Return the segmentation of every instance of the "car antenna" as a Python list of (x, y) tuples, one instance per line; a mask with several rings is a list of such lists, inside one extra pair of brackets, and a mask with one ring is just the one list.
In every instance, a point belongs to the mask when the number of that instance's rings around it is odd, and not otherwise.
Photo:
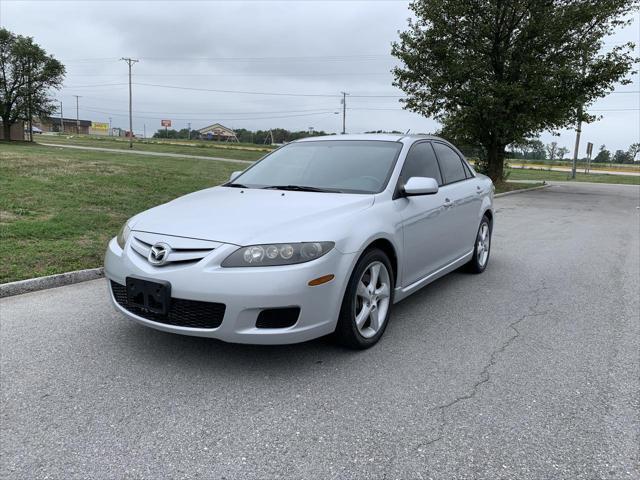
[(410, 130), (409, 128), (405, 134), (406, 135), (408, 135), (410, 131)]

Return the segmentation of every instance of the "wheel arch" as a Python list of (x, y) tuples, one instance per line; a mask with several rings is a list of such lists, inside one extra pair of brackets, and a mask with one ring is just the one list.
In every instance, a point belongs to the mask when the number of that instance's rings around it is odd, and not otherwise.
[(494, 215), (492, 210), (491, 208), (487, 208), (483, 213), (482, 217), (486, 216), (489, 220), (490, 225), (493, 225), (493, 219)]
[(383, 251), (388, 257), (392, 267), (394, 280), (394, 285), (397, 285), (398, 279), (399, 268), (398, 261), (398, 256), (395, 248), (393, 244), (388, 239), (384, 238), (378, 238), (371, 241), (362, 252), (359, 258), (363, 255), (368, 251), (372, 249), (377, 248)]

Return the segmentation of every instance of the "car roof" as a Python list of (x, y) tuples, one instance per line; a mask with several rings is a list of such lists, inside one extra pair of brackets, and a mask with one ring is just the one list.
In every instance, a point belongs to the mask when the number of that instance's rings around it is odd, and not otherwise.
[(437, 139), (442, 140), (441, 138), (436, 136), (423, 134), (414, 134), (410, 135), (400, 134), (374, 133), (370, 134), (367, 133), (363, 134), (328, 135), (322, 136), (308, 137), (294, 141), (297, 143), (300, 142), (307, 142), (331, 140), (340, 141), (366, 140), (383, 141), (406, 142), (412, 142), (419, 139)]

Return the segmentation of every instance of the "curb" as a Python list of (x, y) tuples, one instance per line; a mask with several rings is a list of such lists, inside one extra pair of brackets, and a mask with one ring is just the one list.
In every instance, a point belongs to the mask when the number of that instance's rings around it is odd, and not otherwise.
[(547, 188), (551, 187), (553, 185), (547, 184), (543, 185), (530, 188), (524, 189), (515, 190), (494, 195), (494, 198), (497, 198), (510, 195), (523, 193)]
[(0, 298), (3, 298), (26, 293), (68, 285), (100, 278), (104, 277), (103, 267), (98, 268), (88, 269), (69, 272), (7, 283), (0, 285)]

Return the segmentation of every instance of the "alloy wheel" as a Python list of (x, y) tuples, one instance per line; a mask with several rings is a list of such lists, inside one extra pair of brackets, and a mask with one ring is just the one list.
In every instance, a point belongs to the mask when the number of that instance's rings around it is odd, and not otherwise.
[(476, 249), (477, 251), (477, 258), (479, 266), (483, 268), (486, 264), (488, 259), (490, 248), (491, 234), (489, 226), (485, 221), (481, 226), (478, 236)]
[(381, 328), (386, 320), (390, 302), (391, 284), (389, 272), (384, 264), (379, 261), (374, 261), (365, 269), (358, 282), (356, 290), (354, 305), (354, 311), (356, 327), (362, 337), (367, 338), (373, 337)]

